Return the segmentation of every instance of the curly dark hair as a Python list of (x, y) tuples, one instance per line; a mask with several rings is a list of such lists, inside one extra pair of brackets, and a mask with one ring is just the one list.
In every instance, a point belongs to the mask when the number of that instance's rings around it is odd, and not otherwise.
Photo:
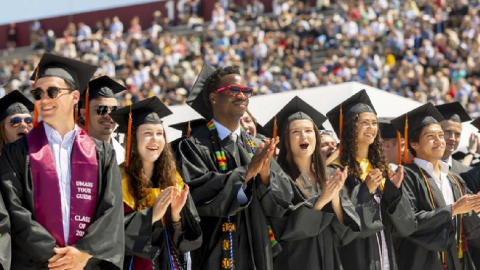
[[(358, 123), (359, 115), (357, 114), (349, 119), (344, 125), (344, 129), (342, 135), (341, 142), (342, 152), (341, 150), (340, 160), (343, 165), (348, 167), (348, 173), (349, 177), (353, 177), (359, 179), (362, 173), (359, 163), (356, 160), (356, 156), (358, 149), (357, 145), (358, 131)], [(383, 141), (379, 130), (373, 142), (369, 147), (368, 154), (368, 159), (371, 163), (372, 167), (380, 169), (384, 177), (388, 177), (390, 169), (386, 160), (383, 147)]]
[(224, 76), (232, 74), (236, 74), (241, 75), (239, 68), (234, 66), (228, 66), (226, 67), (221, 67), (215, 70), (207, 79), (204, 86), (204, 89), (209, 93), (219, 88), (219, 83)]
[[(285, 173), (290, 176), (291, 179), (295, 181), (301, 173), (296, 164), (290, 147), (290, 135), (289, 128), (291, 122), (286, 125), (280, 141), (280, 149), (277, 161)], [(316, 124), (312, 122), (313, 124), (316, 141), (315, 149), (311, 157), (312, 161), (311, 165), (311, 169), (314, 173), (319, 184), (321, 189), (324, 187), (326, 180), (326, 173), (325, 162), (321, 155), (321, 135)]]
[(135, 212), (146, 207), (147, 201), (148, 189), (154, 187), (159, 187), (163, 189), (167, 187), (175, 185), (176, 181), (176, 165), (170, 145), (166, 141), (166, 136), (165, 131), (163, 135), (166, 143), (162, 152), (158, 159), (155, 162), (154, 167), (154, 171), (152, 179), (147, 179), (143, 172), (143, 164), (138, 152), (136, 132), (137, 133), (138, 126), (132, 126), (132, 135), (130, 155), (130, 164), (128, 168), (125, 167), (125, 172), (129, 179), (128, 185), (135, 200)]

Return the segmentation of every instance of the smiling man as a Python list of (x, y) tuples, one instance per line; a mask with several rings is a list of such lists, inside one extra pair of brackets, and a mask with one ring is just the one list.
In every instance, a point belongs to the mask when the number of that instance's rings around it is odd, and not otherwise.
[[(109, 113), (118, 109), (118, 102), (114, 95), (126, 90), (126, 87), (116, 82), (107, 76), (103, 76), (89, 82), (88, 117), (88, 126), (86, 123), (85, 128), (89, 135), (94, 138), (111, 144), (115, 151), (118, 165), (125, 161), (125, 150), (117, 140), (111, 136), (115, 128), (115, 123), (109, 115)], [(85, 93), (82, 97), (82, 107), (80, 110), (82, 117), (87, 120), (87, 109), (83, 106), (86, 106), (86, 90)]]
[(265, 270), (273, 268), (273, 254), (265, 215), (272, 216), (282, 216), (287, 209), (293, 196), (288, 179), (274, 159), (272, 159), (278, 139), (267, 140), (265, 144), (255, 138), (250, 139), (240, 125), (240, 119), (246, 111), (253, 89), (249, 88), (237, 68), (227, 67), (215, 70), (205, 65), (193, 88), (188, 103), (207, 120), (208, 124), (198, 128), (187, 138), (180, 142), (176, 153), (179, 169), (185, 182), (190, 186), (191, 194), (202, 221), (201, 225), (204, 236), (204, 240), (201, 248), (192, 252), (192, 269), (202, 269), (216, 270), (225, 269), (248, 270), (252, 269)]
[(462, 122), (472, 121), (468, 114), (463, 107), (459, 102), (454, 102), (436, 106), (437, 110), (441, 113), (444, 119), (440, 124), (444, 133), (444, 137), (446, 145), (445, 147), (445, 151), (441, 159), (449, 165), (451, 171), (457, 174), (461, 174), (469, 171), (471, 167), (464, 165), (460, 162), (452, 158), (452, 155), (456, 150), (459, 146), (462, 132)]
[[(474, 269), (471, 255), (465, 246), (465, 241), (479, 240), (480, 232), (478, 225), (480, 221), (477, 215), (471, 213), (471, 211), (480, 212), (480, 194), (471, 195), (462, 178), (450, 172), (447, 164), (441, 160), (445, 150), (444, 131), (439, 123), (444, 120), (441, 114), (432, 104), (428, 103), (392, 120), (392, 124), (408, 139), (408, 147), (414, 158), (414, 163), (405, 166), (405, 176), (403, 181), (405, 190), (410, 195), (413, 212), (413, 217), (406, 218), (405, 222), (414, 225), (415, 230), (411, 234), (397, 240), (397, 254), (399, 258), (399, 269), (447, 269), (451, 270)], [(404, 130), (408, 130), (406, 136)]]
[(46, 53), (42, 57), (31, 79), (34, 80), (32, 93), (36, 112), (43, 119), (28, 135), (4, 147), (0, 159), (0, 188), (11, 220), (12, 246), (12, 258), (11, 269), (49, 269), (53, 270), (102, 269), (120, 269), (123, 263), (124, 245), (123, 216), (120, 173), (113, 150), (109, 144), (93, 139), (74, 123), (74, 108), (80, 97), (79, 89), (84, 89), (98, 67), (52, 54)]

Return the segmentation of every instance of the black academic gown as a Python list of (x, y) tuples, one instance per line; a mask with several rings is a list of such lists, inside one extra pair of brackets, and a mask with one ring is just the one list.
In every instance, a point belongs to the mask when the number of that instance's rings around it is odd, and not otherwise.
[(344, 215), (349, 215), (353, 223), (345, 225), (339, 221), (330, 203), (328, 204), (320, 211), (312, 209), (319, 196), (314, 196), (308, 200), (301, 191), (296, 188), (295, 183), (292, 182), (295, 197), (292, 202), (296, 206), (290, 210), (282, 218), (270, 218), (274, 233), (281, 246), (281, 253), (274, 258), (274, 270), (290, 269), (315, 270), (331, 270), (342, 269), (340, 258), (337, 248), (350, 242), (356, 237), (360, 230), (360, 221), (355, 209), (346, 195), (346, 192), (342, 192), (341, 201), (343, 209)]
[[(265, 187), (257, 177), (249, 181), (244, 190), (248, 200), (247, 204), (241, 205), (237, 199), (237, 195), (245, 179), (250, 158), (246, 149), (248, 146), (244, 135), (240, 136), (236, 144), (230, 141), (228, 137), (221, 142), (224, 147), (228, 163), (227, 173), (220, 172), (211, 142), (211, 134), (207, 127), (203, 126), (196, 131), (192, 136), (180, 142), (177, 152), (177, 164), (184, 181), (189, 185), (191, 194), (201, 219), (201, 226), (203, 233), (203, 243), (201, 248), (191, 252), (193, 269), (203, 269), (214, 270), (221, 269), (221, 253), (222, 225), (226, 220), (227, 216), (233, 216), (236, 220), (236, 231), (233, 235), (233, 245), (235, 266), (235, 270), (269, 270), (273, 268), (272, 250), (268, 232), (266, 216), (275, 217), (281, 217), (289, 207), (293, 197), (293, 193), (287, 177), (273, 159), (271, 164), (270, 187)], [(260, 145), (259, 141), (255, 139), (256, 144)]]
[(0, 194), (0, 269), (6, 270), (10, 269), (11, 259), (11, 246), (10, 225), (10, 220), (2, 198), (1, 193)]
[[(460, 175), (465, 182), (469, 190), (474, 194), (476, 194), (480, 192), (480, 166), (475, 166), (477, 167), (474, 167), (470, 170)], [(478, 269), (480, 269), (480, 249), (469, 243), (468, 247), (475, 266)]]
[[(435, 210), (431, 201), (426, 183), (418, 166), (414, 164), (405, 165), (405, 177), (403, 183), (410, 199), (414, 213), (414, 219), (410, 220), (416, 228), (414, 232), (406, 237), (397, 239), (396, 241), (399, 260), (399, 269), (443, 269), (442, 262), (440, 258), (440, 252), (444, 251), (447, 259), (448, 270), (475, 269), (469, 252), (465, 250), (462, 261), (458, 257), (459, 223), (459, 216), (452, 219), (452, 205), (446, 205), (442, 194), (436, 183), (426, 171), (423, 171), (432, 190), (433, 197), (437, 204)], [(464, 215), (463, 220), (463, 228), (468, 243), (478, 246), (478, 242), (480, 234), (480, 218), (476, 215)], [(453, 178), (448, 176), (453, 193), (455, 201), (460, 198), (460, 192)], [(456, 176), (464, 188), (465, 184), (459, 176)], [(467, 193), (471, 192), (466, 190)]]
[[(388, 251), (389, 264), (391, 270), (398, 269), (398, 260), (395, 254), (394, 237), (398, 235), (407, 235), (411, 233), (415, 227), (407, 222), (413, 215), (408, 197), (404, 195), (403, 188), (397, 189), (389, 179), (386, 180), (384, 190), (379, 203), (375, 199), (370, 193), (367, 186), (364, 181), (351, 177), (347, 177), (345, 186), (349, 193), (351, 202), (355, 207), (361, 223), (361, 231), (355, 240), (348, 244), (339, 248), (343, 269), (348, 270), (381, 270), (381, 264), (382, 256), (380, 252), (382, 249), (381, 231), (383, 230)], [(345, 216), (345, 222), (352, 222), (348, 221), (349, 215)]]
[[(165, 232), (167, 232), (170, 247), (173, 248), (182, 265), (185, 263), (184, 254), (189, 251), (199, 248), (202, 242), (202, 234), (199, 222), (199, 218), (192, 200), (189, 194), (186, 204), (181, 212), (182, 231), (175, 230), (172, 225), (171, 214), (171, 208), (169, 207), (165, 215), (165, 220), (166, 226), (163, 226), (161, 219), (153, 224), (152, 221), (153, 208), (149, 207), (139, 211), (135, 211), (126, 204), (124, 204), (125, 218), (124, 217), (125, 231), (125, 257), (123, 269), (128, 270), (144, 270), (148, 269), (146, 264), (153, 261), (153, 269), (158, 270), (163, 269), (170, 270), (169, 253), (166, 244)], [(138, 267), (146, 267), (141, 269), (129, 268), (132, 264), (134, 256), (144, 259), (145, 264)]]
[[(48, 269), (47, 261), (56, 254), (52, 250), (56, 245), (55, 240), (42, 225), (38, 223), (35, 219), (32, 177), (29, 167), (29, 156), (27, 138), (25, 137), (5, 146), (0, 157), (0, 189), (4, 197), (5, 204), (10, 216), (12, 228), (12, 269)], [(115, 152), (109, 144), (94, 139), (96, 146), (99, 173), (98, 178), (97, 206), (93, 222), (87, 230), (84, 237), (77, 242), (73, 246), (93, 256), (88, 262), (85, 269), (120, 269), (123, 265), (124, 243), (123, 214), (121, 179), (119, 168), (116, 161)]]

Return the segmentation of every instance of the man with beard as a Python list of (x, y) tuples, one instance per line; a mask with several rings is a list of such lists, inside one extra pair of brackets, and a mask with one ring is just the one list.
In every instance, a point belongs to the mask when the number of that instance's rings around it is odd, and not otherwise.
[(88, 103), (86, 99), (86, 91), (82, 98), (82, 107), (80, 111), (82, 118), (85, 119), (85, 129), (91, 137), (111, 144), (115, 151), (118, 164), (122, 164), (125, 159), (125, 150), (121, 145), (112, 135), (115, 128), (115, 123), (109, 115), (109, 113), (118, 109), (118, 102), (114, 95), (126, 90), (126, 87), (116, 82), (107, 76), (103, 76), (89, 82), (88, 86), (89, 88)]

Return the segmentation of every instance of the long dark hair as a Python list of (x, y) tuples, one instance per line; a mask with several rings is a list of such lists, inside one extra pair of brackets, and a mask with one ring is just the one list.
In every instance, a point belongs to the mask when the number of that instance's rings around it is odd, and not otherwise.
[[(359, 179), (362, 174), (362, 171), (356, 159), (358, 149), (357, 145), (358, 141), (358, 123), (359, 115), (357, 114), (349, 119), (344, 125), (341, 141), (341, 145), (342, 149), (340, 158), (341, 164), (348, 167), (348, 176)], [(388, 177), (389, 170), (390, 170), (384, 154), (383, 141), (380, 135), (380, 131), (379, 129), (373, 143), (368, 147), (368, 158), (373, 168), (377, 168), (381, 170), (384, 177)]]
[[(294, 181), (298, 178), (301, 173), (297, 165), (294, 160), (293, 154), (290, 145), (290, 134), (289, 129), (291, 122), (287, 124), (280, 140), (280, 149), (278, 157), (278, 162), (279, 164), (286, 174), (290, 176)], [(323, 188), (326, 182), (325, 163), (321, 155), (321, 135), (316, 124), (312, 122), (315, 135), (316, 141), (315, 149), (311, 157), (311, 169), (315, 176), (320, 187)]]
[(135, 201), (135, 210), (137, 211), (146, 207), (147, 207), (147, 201), (148, 189), (155, 187), (159, 187), (163, 189), (167, 187), (175, 185), (176, 181), (176, 165), (170, 145), (166, 142), (166, 135), (164, 131), (165, 146), (161, 154), (154, 164), (154, 170), (152, 179), (148, 179), (143, 172), (143, 164), (137, 149), (137, 137), (136, 135), (138, 126), (132, 126), (132, 137), (131, 144), (130, 163), (128, 168), (124, 168), (129, 180), (128, 184)]

